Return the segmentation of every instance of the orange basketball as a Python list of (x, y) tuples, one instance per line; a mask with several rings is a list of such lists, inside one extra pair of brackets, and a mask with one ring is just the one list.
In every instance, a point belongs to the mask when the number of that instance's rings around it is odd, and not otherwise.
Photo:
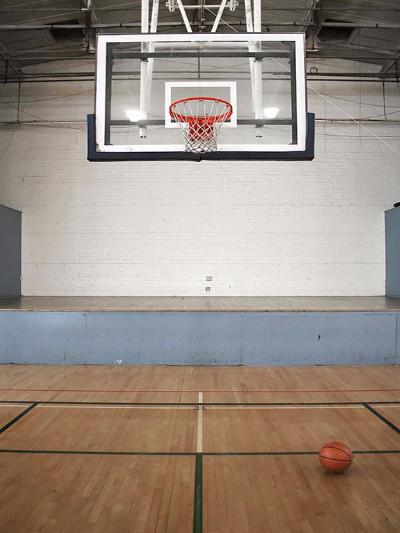
[(353, 455), (351, 449), (346, 445), (340, 442), (329, 442), (323, 446), (320, 450), (319, 455), (319, 459), (320, 463), (327, 471), (332, 472), (343, 472), (349, 468), (351, 464), (353, 459)]

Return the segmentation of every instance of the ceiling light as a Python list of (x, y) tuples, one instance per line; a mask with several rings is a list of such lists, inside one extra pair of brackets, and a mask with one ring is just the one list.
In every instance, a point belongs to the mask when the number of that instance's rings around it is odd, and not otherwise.
[(264, 109), (264, 115), (266, 119), (275, 119), (278, 114), (280, 110), (279, 108), (275, 107), (267, 107), (265, 108)]
[(129, 120), (129, 121), (137, 123), (135, 122), (137, 122), (144, 119), (144, 114), (142, 113), (137, 109), (128, 109), (126, 113)]

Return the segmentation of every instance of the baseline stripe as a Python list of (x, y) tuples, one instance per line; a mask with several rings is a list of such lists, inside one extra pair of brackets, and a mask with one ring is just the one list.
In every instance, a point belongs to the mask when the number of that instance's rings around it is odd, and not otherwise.
[(18, 405), (23, 404), (52, 405), (58, 406), (67, 405), (74, 405), (115, 406), (191, 406), (195, 407), (200, 405), (203, 406), (229, 407), (242, 406), (246, 407), (269, 406), (273, 407), (286, 406), (308, 406), (312, 407), (319, 406), (365, 406), (366, 402), (369, 405), (399, 405), (400, 401), (371, 401), (367, 402), (363, 401), (338, 401), (324, 402), (320, 401), (308, 402), (201, 402), (134, 402), (118, 402), (96, 401), (83, 401), (39, 400), (0, 400), (0, 404)]
[[(201, 391), (194, 389), (183, 389), (177, 390), (161, 389), (157, 390), (139, 389), (124, 389), (112, 390), (90, 389), (54, 389), (32, 388), (0, 388), (0, 391), (27, 392), (71, 392), (94, 393), (183, 393), (197, 393)], [(304, 389), (287, 389), (277, 390), (261, 389), (253, 390), (231, 389), (229, 390), (203, 390), (202, 393), (241, 393), (245, 394), (254, 393), (329, 393), (352, 392), (400, 392), (400, 389), (318, 389), (314, 390)]]
[[(305, 455), (318, 457), (318, 451), (275, 451), (253, 452), (244, 451), (234, 452), (203, 452), (199, 454), (196, 452), (160, 452), (138, 451), (116, 451), (84, 450), (43, 450), (21, 449), (7, 449), (0, 449), (0, 453), (32, 454), (49, 455), (55, 454), (66, 455), (102, 455), (106, 456), (110, 455), (125, 456), (200, 456), (287, 456), (301, 456)], [(354, 450), (352, 454), (363, 455), (388, 454), (400, 454), (400, 449), (392, 450)]]

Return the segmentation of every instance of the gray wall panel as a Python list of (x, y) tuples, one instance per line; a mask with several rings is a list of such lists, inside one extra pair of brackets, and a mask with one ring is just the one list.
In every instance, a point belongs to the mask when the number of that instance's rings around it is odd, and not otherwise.
[(386, 296), (393, 297), (400, 297), (400, 208), (395, 208), (385, 212), (385, 238), (386, 272)]
[(7, 296), (20, 296), (21, 290), (21, 283), (20, 279), (21, 275), (21, 212), (0, 205), (0, 297)]
[(179, 313), (141, 312), (42, 312), (2, 311), (0, 315), (0, 363), (71, 363), (114, 364), (120, 361), (124, 364), (228, 364), (262, 365), (319, 364), (391, 364), (398, 360), (399, 343), (398, 318), (397, 313), (243, 313), (185, 312)]
[(400, 315), (399, 312), (396, 316), (396, 330), (395, 349), (395, 364), (400, 364)]

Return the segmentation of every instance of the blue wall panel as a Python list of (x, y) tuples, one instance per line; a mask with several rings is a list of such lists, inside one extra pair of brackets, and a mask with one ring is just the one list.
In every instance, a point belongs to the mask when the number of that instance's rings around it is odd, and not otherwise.
[(125, 363), (150, 364), (241, 364), (239, 347), (242, 343), (241, 334), (242, 317), (240, 313), (157, 313), (139, 313), (120, 312), (116, 313), (89, 313), (88, 318), (88, 363), (98, 362), (103, 363), (110, 362), (110, 353), (114, 360), (121, 360)]
[(265, 359), (271, 364), (355, 364), (394, 363), (395, 357), (396, 315), (389, 313), (349, 313), (300, 313), (258, 314), (244, 315), (245, 327), (243, 331), (245, 342), (243, 357), (243, 364), (262, 364)]
[(400, 333), (397, 324), (399, 316), (392, 312), (370, 313), (342, 312), (330, 313), (304, 312), (300, 313), (168, 312), (45, 312), (1, 311), (0, 316), (0, 363), (63, 363), (115, 364), (120, 361), (124, 364), (229, 364), (261, 365), (318, 364), (391, 364), (399, 360)]
[(37, 312), (13, 311), (11, 312), (0, 312), (0, 363), (9, 363), (31, 364), (38, 363), (49, 364), (53, 363), (66, 364), (82, 364), (86, 362), (86, 317), (84, 313), (55, 312)]

